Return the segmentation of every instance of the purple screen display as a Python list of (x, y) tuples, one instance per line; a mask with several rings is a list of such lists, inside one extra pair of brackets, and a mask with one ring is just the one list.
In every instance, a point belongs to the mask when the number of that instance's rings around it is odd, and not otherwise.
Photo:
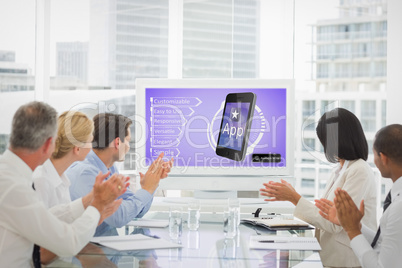
[[(146, 119), (147, 139), (145, 144), (146, 156), (148, 160), (156, 159), (162, 151), (167, 158), (174, 157), (176, 166), (199, 167), (239, 166), (243, 167), (262, 166), (286, 167), (286, 88), (280, 88), (157, 88), (146, 88)], [(246, 146), (247, 153), (245, 159), (239, 162), (219, 156), (215, 152), (224, 110), (226, 96), (231, 93), (242, 93), (244, 92), (253, 92), (256, 96), (256, 102), (250, 130), (249, 140)], [(235, 122), (230, 122), (231, 126), (242, 126), (246, 121), (249, 107), (249, 103), (228, 103), (225, 113), (228, 118), (230, 113), (237, 109), (240, 115), (239, 120)], [(279, 154), (282, 161), (273, 163), (268, 162), (256, 163), (252, 161), (252, 154)], [(237, 150), (241, 150), (241, 142), (230, 143), (226, 138), (227, 131), (221, 140), (220, 145)], [(233, 129), (231, 138), (243, 139), (245, 133), (241, 135), (238, 128), (235, 134)]]

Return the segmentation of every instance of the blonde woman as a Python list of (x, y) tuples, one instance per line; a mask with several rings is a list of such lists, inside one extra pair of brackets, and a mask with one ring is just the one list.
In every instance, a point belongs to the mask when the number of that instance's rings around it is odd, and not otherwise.
[[(48, 209), (56, 205), (70, 203), (71, 201), (69, 189), (70, 183), (69, 179), (64, 173), (67, 168), (74, 162), (84, 160), (86, 156), (90, 151), (92, 147), (93, 131), (93, 122), (83, 113), (76, 111), (69, 111), (60, 115), (58, 119), (58, 129), (54, 152), (48, 160), (41, 166), (36, 169), (33, 175), (34, 187), (40, 198)], [(87, 196), (83, 197), (83, 201), (84, 205), (92, 200), (92, 192)]]

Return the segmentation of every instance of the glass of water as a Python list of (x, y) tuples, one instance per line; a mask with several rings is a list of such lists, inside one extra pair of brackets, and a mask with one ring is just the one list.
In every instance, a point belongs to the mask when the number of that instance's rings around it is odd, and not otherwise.
[(178, 240), (181, 238), (182, 232), (182, 208), (180, 207), (172, 207), (170, 208), (169, 217), (169, 234), (170, 238), (174, 240)]
[(236, 222), (235, 223), (238, 227), (240, 224), (240, 203), (238, 199), (236, 198), (229, 198), (228, 201), (228, 207), (230, 212), (232, 212)]
[(228, 201), (228, 205), (227, 209), (224, 213), (224, 232), (227, 238), (232, 238), (236, 237), (238, 224), (240, 223), (240, 207), (238, 199), (229, 199)]
[(195, 199), (193, 200), (191, 200), (188, 205), (188, 220), (187, 222), (189, 230), (196, 231), (194, 230), (198, 230), (199, 226), (200, 212), (200, 204), (199, 200)]

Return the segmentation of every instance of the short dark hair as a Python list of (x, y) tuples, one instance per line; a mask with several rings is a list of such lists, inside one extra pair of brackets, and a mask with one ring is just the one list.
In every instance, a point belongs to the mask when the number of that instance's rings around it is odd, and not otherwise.
[(356, 116), (348, 110), (341, 108), (337, 108), (323, 114), (318, 123), (316, 130), (317, 135), (324, 148), (325, 155), (328, 161), (335, 164), (340, 159), (351, 160), (362, 159), (367, 160), (368, 156), (368, 146), (366, 138), (360, 122)]
[(125, 116), (117, 114), (107, 113), (97, 114), (93, 119), (94, 123), (94, 133), (93, 148), (101, 150), (107, 148), (114, 139), (119, 138), (123, 141), (128, 134), (128, 130), (131, 124), (132, 124), (132, 120)]
[(375, 138), (374, 142), (373, 147), (379, 155), (381, 152), (392, 160), (399, 164), (402, 164), (402, 125), (398, 124), (393, 124), (384, 127), (377, 132)]

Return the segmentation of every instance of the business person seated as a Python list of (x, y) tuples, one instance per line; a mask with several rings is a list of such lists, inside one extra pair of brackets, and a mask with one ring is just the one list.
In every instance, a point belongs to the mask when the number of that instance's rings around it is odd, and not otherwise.
[[(93, 194), (93, 199), (89, 206), (85, 208), (81, 200), (49, 210), (44, 206), (43, 202), (39, 200), (32, 187), (32, 174), (36, 167), (44, 163), (53, 152), (55, 144), (54, 139), (57, 129), (57, 113), (51, 106), (40, 102), (32, 102), (20, 107), (16, 112), (13, 118), (9, 147), (0, 158), (0, 267), (40, 267), (40, 260), (39, 251), (34, 249), (34, 244), (47, 248), (60, 256), (71, 256), (77, 254), (92, 238), (105, 207), (113, 203), (117, 197), (123, 194), (127, 186), (125, 177), (116, 175), (104, 182), (107, 174), (96, 176)], [(57, 218), (52, 212), (57, 213), (57, 209), (72, 214), (75, 218), (75, 222), (67, 223)]]
[[(92, 148), (93, 132), (93, 122), (83, 113), (76, 111), (63, 112), (59, 117), (58, 122), (57, 134), (55, 142), (55, 149), (50, 158), (42, 165), (37, 167), (33, 174), (33, 179), (36, 192), (41, 200), (43, 201), (46, 207), (50, 208), (56, 205), (70, 203), (71, 201), (69, 188), (70, 181), (64, 172), (73, 163), (77, 161), (83, 161)], [(84, 199), (92, 200), (92, 191)]]
[(373, 146), (374, 162), (384, 178), (389, 178), (393, 181), (393, 185), (384, 202), (383, 212), (378, 229), (374, 231), (367, 227), (362, 220), (367, 212), (366, 201), (362, 199), (359, 210), (347, 190), (336, 189), (334, 203), (329, 200), (323, 199), (316, 201), (316, 205), (321, 211), (321, 216), (335, 224), (340, 224), (347, 233), (353, 250), (364, 268), (372, 268), (376, 267), (392, 268), (401, 267), (402, 261), (402, 151), (402, 125), (398, 124), (394, 124), (385, 127), (377, 132)]
[[(93, 148), (82, 162), (76, 162), (67, 169), (66, 173), (71, 181), (70, 190), (71, 199), (74, 200), (88, 194), (92, 189), (94, 182), (94, 176), (100, 171), (104, 173), (110, 171), (111, 175), (119, 173), (114, 163), (118, 161), (123, 161), (130, 148), (131, 132), (129, 127), (133, 123), (130, 119), (122, 115), (107, 113), (99, 114), (94, 117), (94, 131)], [(152, 204), (153, 196), (159, 184), (160, 179), (167, 177), (173, 163), (173, 159), (165, 162), (162, 160), (163, 152), (145, 174), (140, 173), (140, 180), (141, 188), (134, 193), (129, 189), (120, 197), (124, 200), (116, 212), (105, 220), (96, 230), (95, 236), (117, 235), (117, 228), (122, 227), (135, 218), (140, 217), (146, 214)], [(164, 169), (161, 176), (156, 176), (154, 168), (157, 163), (163, 164)]]
[[(368, 145), (360, 122), (354, 114), (347, 110), (342, 108), (337, 108), (323, 114), (319, 121), (316, 129), (317, 135), (324, 149), (325, 156), (330, 163), (339, 163), (332, 173), (324, 191), (323, 198), (333, 199), (335, 189), (340, 188), (347, 190), (351, 195), (354, 202), (360, 202), (363, 198), (366, 202), (366, 214), (362, 221), (370, 228), (376, 230), (376, 191), (374, 174), (370, 166), (366, 161), (368, 156)], [(316, 227), (315, 234), (322, 248), (320, 252), (320, 256), (324, 266), (329, 267), (360, 267), (360, 262), (350, 247), (350, 243), (347, 234), (343, 228), (324, 219), (320, 216), (318, 208), (312, 203), (296, 192), (290, 184), (283, 180), (280, 182), (272, 182), (264, 183), (265, 188), (260, 189), (261, 195), (271, 197), (265, 201), (289, 201), (296, 205), (294, 215)]]
[[(69, 188), (70, 182), (64, 172), (73, 162), (84, 160), (86, 156), (92, 148), (93, 130), (93, 122), (83, 113), (76, 111), (63, 112), (58, 119), (57, 135), (55, 142), (55, 149), (50, 158), (42, 165), (37, 167), (33, 174), (34, 187), (38, 196), (44, 203), (47, 208), (50, 208), (60, 204), (67, 204), (71, 202)], [(41, 248), (41, 264), (47, 264), (53, 261), (57, 256), (46, 249)], [(121, 203), (122, 199), (119, 199), (106, 209), (102, 214), (100, 222), (115, 212)], [(62, 211), (62, 215), (56, 215), (60, 219), (66, 222), (72, 223), (75, 218), (69, 213)], [(82, 202), (86, 208), (93, 199), (93, 191), (82, 198)]]

